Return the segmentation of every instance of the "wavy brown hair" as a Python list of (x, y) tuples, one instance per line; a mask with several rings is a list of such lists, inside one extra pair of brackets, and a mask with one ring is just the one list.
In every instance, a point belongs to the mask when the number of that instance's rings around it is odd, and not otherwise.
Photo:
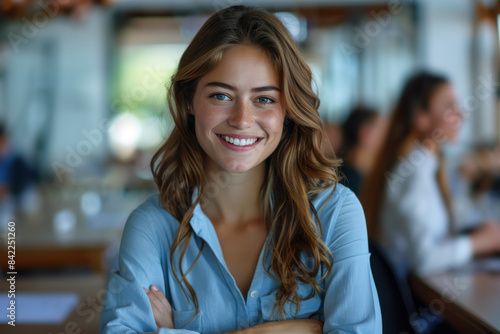
[[(311, 202), (317, 193), (333, 186), (332, 194), (336, 186), (338, 160), (325, 155), (321, 147), (323, 138), (322, 123), (318, 112), (319, 100), (311, 87), (311, 71), (285, 27), (277, 17), (268, 11), (244, 6), (232, 6), (213, 14), (200, 29), (181, 57), (177, 71), (172, 77), (167, 99), (175, 126), (168, 139), (155, 154), (151, 162), (151, 167), (163, 206), (181, 223), (171, 247), (170, 258), (174, 274), (183, 291), (193, 302), (198, 313), (199, 307), (195, 291), (186, 278), (187, 273), (193, 266), (203, 250), (203, 245), (197, 258), (185, 272), (181, 264), (193, 231), (189, 223), (196, 205), (202, 201), (206, 179), (203, 162), (205, 154), (196, 138), (193, 116), (189, 114), (198, 81), (218, 64), (224, 52), (232, 47), (243, 44), (258, 46), (266, 52), (274, 64), (280, 79), (280, 84), (284, 97), (286, 112), (283, 133), (277, 148), (266, 160), (267, 172), (261, 191), (267, 230), (270, 236), (266, 251), (272, 254), (271, 266), (265, 269), (280, 283), (275, 307), (281, 317), (285, 318), (284, 309), (287, 301), (297, 304), (297, 313), (301, 303), (297, 291), (298, 281), (309, 284), (313, 287), (311, 297), (321, 292), (320, 282), (314, 280), (321, 268), (325, 268), (322, 280), (331, 269), (333, 259), (329, 250), (322, 240), (322, 233), (318, 215)], [(178, 271), (174, 269), (173, 254), (180, 246), (181, 250)], [(315, 260), (308, 267), (304, 260), (308, 258)], [(192, 202), (196, 189), (200, 190)]]

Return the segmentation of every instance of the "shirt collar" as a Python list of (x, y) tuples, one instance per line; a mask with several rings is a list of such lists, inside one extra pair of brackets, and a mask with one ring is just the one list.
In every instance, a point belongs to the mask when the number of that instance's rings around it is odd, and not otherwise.
[[(206, 236), (207, 235), (203, 235), (206, 231), (205, 227), (207, 223), (211, 223), (208, 218), (204, 213), (201, 208), (201, 206), (199, 202), (195, 207), (192, 217), (190, 221), (191, 226), (193, 229), (194, 233), (200, 236)], [(198, 185), (193, 191), (191, 203), (195, 204), (194, 203), (199, 193), (199, 187)]]
[[(213, 251), (216, 256), (221, 263), (224, 263), (223, 253), (222, 252), (215, 229), (212, 223), (202, 210), (200, 203), (195, 206), (192, 216), (190, 220), (190, 224), (192, 228), (195, 235), (204, 240)], [(192, 203), (194, 203), (198, 195), (199, 191), (199, 187), (196, 187), (193, 192), (192, 199)]]

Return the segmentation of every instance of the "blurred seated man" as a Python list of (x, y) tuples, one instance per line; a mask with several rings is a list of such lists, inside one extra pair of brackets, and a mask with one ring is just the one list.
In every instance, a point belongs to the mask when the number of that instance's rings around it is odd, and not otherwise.
[(30, 168), (28, 166), (24, 159), (13, 150), (9, 143), (5, 127), (3, 124), (0, 124), (0, 204), (11, 199), (16, 207), (18, 205), (23, 193), (36, 179), (34, 171)]
[(385, 118), (376, 111), (372, 109), (361, 107), (356, 107), (350, 114), (342, 126), (342, 148), (340, 152), (340, 156), (343, 160), (343, 164), (340, 168), (340, 172), (343, 177), (339, 182), (351, 189), (355, 194), (359, 196), (361, 184), (364, 177), (370, 170), (383, 138), (385, 127)]
[(480, 221), (491, 219), (500, 220), (500, 207), (498, 203), (500, 199), (500, 152), (491, 145), (485, 144), (477, 145), (474, 150), (466, 154), (461, 160), (454, 186), (455, 186), (454, 193), (456, 193), (456, 217), (461, 219), (459, 222), (462, 227), (471, 228)]

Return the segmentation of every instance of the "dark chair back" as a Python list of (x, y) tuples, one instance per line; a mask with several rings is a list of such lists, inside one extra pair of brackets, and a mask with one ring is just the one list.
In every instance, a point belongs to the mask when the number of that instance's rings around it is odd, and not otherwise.
[(402, 281), (397, 278), (382, 249), (375, 242), (369, 241), (369, 248), (371, 255), (370, 259), (372, 272), (377, 289), (380, 302), (384, 334), (394, 334), (415, 333), (410, 323), (410, 315), (415, 312), (415, 305), (408, 285), (406, 281)]

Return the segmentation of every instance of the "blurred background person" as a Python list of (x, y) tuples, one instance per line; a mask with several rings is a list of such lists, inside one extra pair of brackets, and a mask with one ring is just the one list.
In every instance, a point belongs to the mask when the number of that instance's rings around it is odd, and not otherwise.
[(467, 152), (461, 157), (458, 168), (452, 169), (452, 177), (453, 182), (452, 187), (453, 193), (457, 195), (454, 198), (454, 210), (458, 225), (465, 229), (474, 229), (480, 221), (492, 219), (500, 222), (500, 153), (494, 144), (481, 143), (475, 146), (472, 150)]
[(5, 125), (0, 123), (0, 216), (4, 219), (13, 219), (14, 211), (21, 210), (23, 196), (29, 188), (35, 184), (37, 177), (35, 170), (29, 166), (22, 156), (15, 151), (9, 141), (7, 131)]
[(451, 195), (447, 184), (441, 147), (444, 142), (456, 140), (458, 129), (463, 119), (463, 114), (458, 105), (453, 88), (446, 78), (435, 74), (423, 72), (415, 75), (407, 82), (402, 91), (388, 127), (388, 132), (373, 170), (366, 182), (362, 196), (370, 236), (379, 242), (400, 276), (404, 277), (409, 270), (421, 275), (443, 272), (467, 263), (476, 255), (486, 255), (500, 252), (500, 225), (493, 222), (486, 222), (469, 235), (461, 236), (450, 234), (453, 218), (451, 203)]
[(359, 197), (362, 182), (365, 176), (371, 169), (383, 138), (385, 127), (385, 117), (373, 109), (357, 106), (349, 115), (342, 126), (342, 141), (340, 153), (343, 162), (340, 168), (340, 175), (342, 176), (341, 183), (348, 187)]
[(342, 134), (341, 125), (333, 122), (326, 122), (323, 126), (323, 130), (325, 135), (323, 139), (324, 140), (323, 144), (323, 148), (328, 154), (333, 155), (337, 157), (340, 150), (342, 139)]

